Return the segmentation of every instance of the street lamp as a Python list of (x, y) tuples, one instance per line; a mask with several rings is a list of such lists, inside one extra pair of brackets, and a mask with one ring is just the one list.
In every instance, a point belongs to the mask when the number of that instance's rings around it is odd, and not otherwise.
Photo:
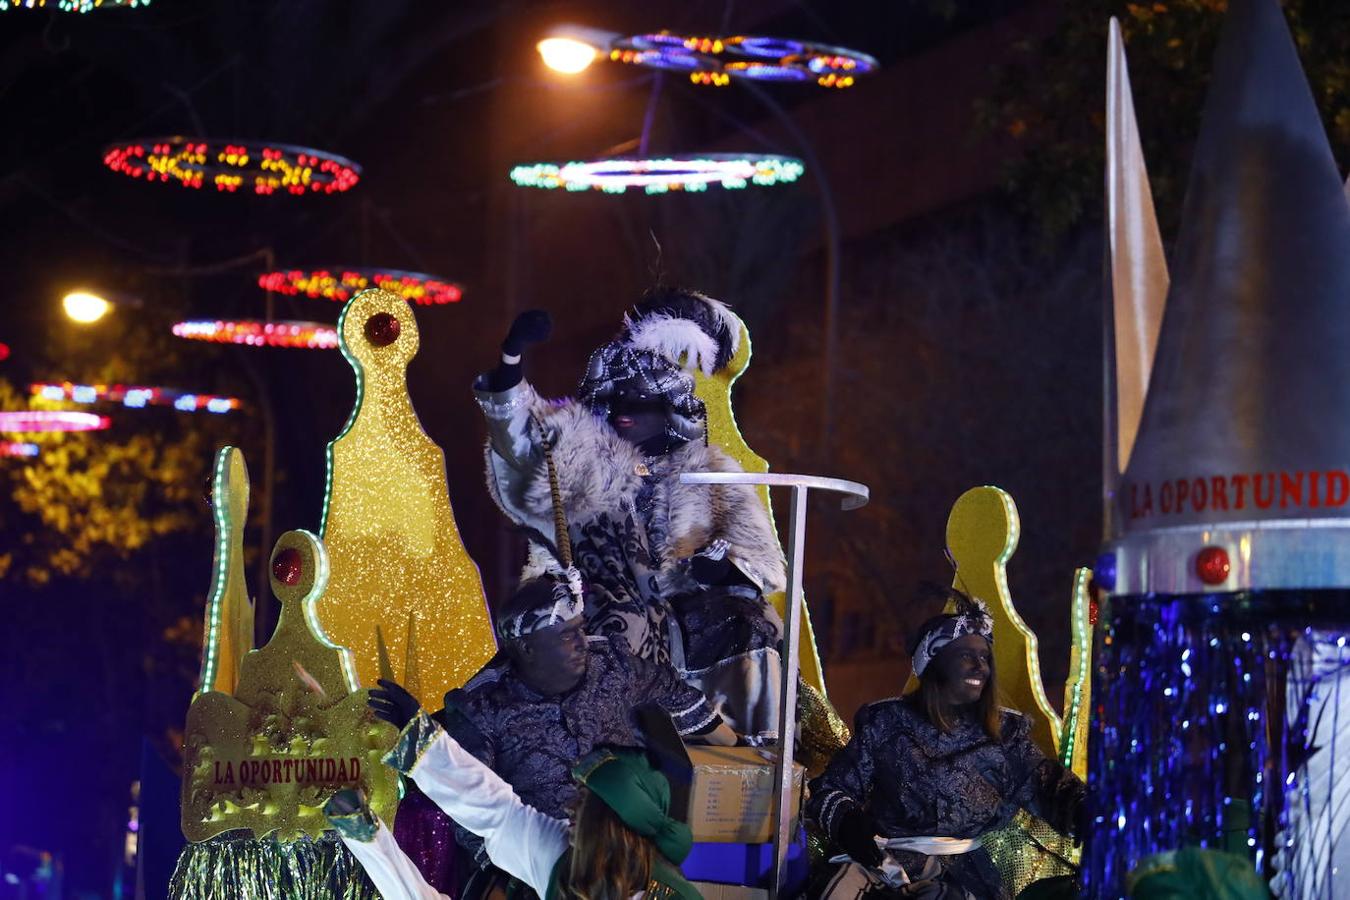
[(567, 37), (553, 37), (539, 41), (536, 47), (546, 65), (555, 71), (565, 74), (577, 74), (584, 70), (594, 61), (598, 54), (596, 47), (582, 41)]
[(82, 291), (67, 293), (61, 302), (67, 316), (72, 320), (81, 324), (91, 324), (101, 319), (108, 313), (112, 306), (112, 302), (99, 295)]
[(547, 36), (536, 44), (536, 48), (546, 66), (559, 73), (570, 75), (578, 74), (587, 68), (603, 53), (608, 53), (614, 41), (622, 36), (615, 33), (573, 24), (560, 24), (549, 29)]

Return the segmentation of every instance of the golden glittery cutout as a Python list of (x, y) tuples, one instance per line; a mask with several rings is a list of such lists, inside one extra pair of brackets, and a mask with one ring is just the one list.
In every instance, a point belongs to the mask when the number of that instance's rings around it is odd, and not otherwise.
[[(1012, 497), (997, 487), (986, 486), (969, 489), (957, 499), (949, 516), (946, 534), (947, 547), (957, 565), (953, 586), (987, 603), (994, 622), (994, 655), (1000, 693), (1005, 704), (1031, 715), (1033, 722), (1031, 736), (1047, 755), (1056, 756), (1062, 722), (1046, 697), (1040, 672), (1036, 637), (1016, 611), (1007, 585), (1006, 564), (1018, 545), (1020, 520)], [(917, 688), (917, 681), (912, 674), (906, 691)], [(946, 612), (954, 611), (950, 603)]]
[[(709, 377), (695, 370), (696, 394), (706, 405), (709, 443), (716, 446), (737, 461), (746, 472), (765, 473), (769, 471), (769, 462), (756, 454), (746, 442), (737, 425), (731, 403), (731, 389), (748, 366), (753, 353), (749, 333), (743, 321), (740, 326), (740, 343), (736, 353), (725, 367)], [(808, 607), (803, 597), (799, 658), (801, 678), (825, 696), (826, 690)], [(767, 598), (781, 616), (785, 616), (785, 593), (777, 592)], [(773, 521), (773, 512), (768, 485), (755, 487)]]
[[(328, 580), (328, 561), (322, 544), (309, 532), (293, 531), (282, 534), (273, 552), (272, 591), (282, 603), (277, 628), (267, 645), (244, 656), (235, 696), (216, 691), (201, 692), (190, 705), (187, 717), (181, 823), (186, 838), (199, 842), (233, 829), (249, 829), (258, 838), (274, 832), (283, 842), (305, 834), (316, 837), (329, 827), (321, 808), (335, 791), (353, 786), (364, 790), (375, 813), (392, 822), (397, 803), (398, 777), (380, 761), (397, 739), (395, 728), (374, 718), (366, 706), (368, 692), (354, 690), (346, 651), (329, 642), (314, 618), (314, 604), (322, 595)], [(276, 560), (285, 553), (298, 577), (293, 585), (278, 581)]]
[(1089, 615), (1092, 569), (1079, 567), (1075, 573), (1071, 610), (1071, 640), (1069, 673), (1065, 684), (1064, 715), (1059, 744), (1060, 760), (1081, 779), (1087, 779), (1087, 753), (1091, 703), (1092, 631)]
[[(340, 346), (356, 373), (357, 397), (351, 419), (328, 449), (328, 482), (322, 531), (332, 562), (332, 585), (318, 605), (318, 616), (329, 636), (352, 651), (360, 684), (373, 685), (381, 673), (375, 626), (379, 624), (390, 660), (416, 659), (415, 671), (398, 673), (403, 684), (418, 684), (420, 700), (435, 709), (446, 691), (463, 685), (495, 652), (495, 642), (479, 572), (461, 540), (449, 501), (443, 452), (423, 431), (407, 393), (406, 366), (418, 350), (418, 330), (410, 305), (393, 293), (368, 289), (347, 302), (339, 322)], [(367, 339), (366, 322), (381, 312), (398, 320), (397, 337), (383, 347)], [(416, 654), (409, 654), (406, 646), (415, 629)]]
[(199, 690), (233, 693), (237, 686), (242, 658), (253, 648), (254, 612), (244, 578), (243, 531), (247, 518), (249, 491), (249, 477), (243, 453), (237, 448), (226, 446), (218, 450), (213, 467), (212, 504), (216, 535), (211, 584), (204, 625), (204, 648)]

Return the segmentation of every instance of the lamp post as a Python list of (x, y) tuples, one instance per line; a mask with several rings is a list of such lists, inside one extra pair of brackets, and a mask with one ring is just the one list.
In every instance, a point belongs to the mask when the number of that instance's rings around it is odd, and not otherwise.
[[(260, 412), (263, 429), (263, 480), (260, 499), (261, 547), (271, 547), (273, 492), (275, 480), (275, 415), (265, 378), (255, 363), (245, 355), (242, 361), (244, 372), (253, 384), (256, 397), (256, 409)], [(112, 292), (78, 290), (66, 294), (62, 299), (63, 310), (69, 319), (81, 326), (92, 325), (119, 308), (141, 308), (144, 304), (140, 298)], [(264, 639), (271, 633), (268, 618), (271, 600), (268, 553), (260, 555), (258, 577), (259, 587), (255, 597), (255, 625)], [(249, 261), (262, 257), (270, 269), (275, 263), (273, 252), (269, 248), (244, 258)], [(272, 290), (267, 290), (267, 309), (270, 322), (272, 309)], [(239, 261), (231, 261), (229, 265), (237, 265)]]
[[(802, 157), (815, 178), (821, 207), (825, 266), (823, 333), (819, 449), (818, 458), (822, 467), (828, 469), (833, 461), (833, 400), (836, 392), (835, 375), (837, 353), (841, 234), (838, 213), (833, 193), (812, 141), (784, 108), (751, 78), (736, 78), (754, 98), (769, 111), (798, 146)], [(608, 55), (621, 39), (619, 34), (564, 23), (550, 29), (548, 36), (536, 45), (545, 65), (559, 73), (573, 75), (585, 70), (596, 59)], [(657, 96), (662, 84), (663, 67), (656, 66), (656, 79), (646, 112), (640, 139), (641, 152), (645, 155)], [(870, 72), (876, 65), (875, 61), (862, 55)]]
[(848, 510), (859, 508), (868, 502), (870, 494), (868, 486), (841, 479), (807, 475), (728, 472), (693, 472), (680, 474), (681, 484), (718, 484), (761, 485), (792, 488), (786, 553), (787, 581), (783, 635), (783, 660), (778, 721), (778, 750), (774, 758), (774, 797), (772, 806), (774, 863), (769, 900), (778, 900), (785, 886), (787, 871), (787, 853), (792, 831), (791, 806), (794, 775), (792, 767), (799, 662), (800, 619), (802, 615), (805, 533), (808, 492), (813, 489), (842, 494), (841, 509)]

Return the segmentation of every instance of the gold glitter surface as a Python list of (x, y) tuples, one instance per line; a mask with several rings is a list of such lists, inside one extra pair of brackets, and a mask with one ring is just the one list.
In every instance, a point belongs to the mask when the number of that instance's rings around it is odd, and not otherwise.
[(1071, 606), (1071, 641), (1069, 673), (1065, 683), (1064, 716), (1060, 739), (1060, 759), (1082, 780), (1087, 780), (1087, 755), (1091, 702), (1092, 662), (1092, 627), (1089, 617), (1092, 587), (1092, 569), (1080, 568), (1075, 573), (1074, 588)]
[[(1012, 497), (997, 487), (985, 486), (969, 489), (957, 499), (949, 516), (946, 535), (948, 548), (957, 565), (954, 586), (987, 602), (994, 622), (994, 656), (1002, 703), (1032, 716), (1032, 737), (1047, 755), (1057, 758), (1061, 721), (1046, 697), (1040, 672), (1037, 639), (1016, 611), (1007, 585), (1006, 564), (1016, 548), (1019, 538), (1020, 521)], [(913, 674), (906, 690), (918, 687)]]
[[(418, 348), (418, 329), (410, 306), (396, 295), (379, 289), (364, 291), (348, 302), (339, 321), (340, 347), (356, 373), (357, 400), (350, 420), (328, 449), (328, 483), (322, 532), (332, 563), (332, 584), (318, 604), (318, 617), (331, 639), (351, 649), (360, 684), (373, 685), (381, 673), (375, 626), (380, 630), (401, 681), (419, 687), (418, 696), (428, 708), (437, 708), (445, 692), (463, 684), (495, 653), (495, 643), (480, 576), (460, 537), (448, 496), (443, 453), (422, 429), (407, 392), (406, 367)], [(383, 313), (397, 320), (397, 336), (381, 347), (366, 332), (388, 339), (390, 331), (366, 327)], [(415, 632), (415, 654), (406, 647)]]
[[(696, 394), (706, 405), (709, 442), (724, 451), (739, 463), (746, 472), (764, 473), (769, 471), (769, 463), (751, 449), (740, 432), (732, 409), (731, 392), (734, 383), (748, 367), (752, 354), (749, 332), (742, 321), (740, 343), (737, 351), (726, 367), (709, 377), (695, 370)], [(803, 597), (799, 654), (800, 675), (803, 680), (824, 695), (826, 691), (808, 606)], [(779, 592), (767, 597), (781, 616), (785, 616), (785, 593)], [(773, 512), (768, 485), (756, 487), (773, 521)]]
[(216, 539), (211, 586), (205, 620), (205, 636), (202, 672), (199, 680), (200, 690), (232, 694), (237, 687), (241, 662), (245, 654), (253, 649), (253, 606), (248, 595), (244, 577), (243, 531), (247, 518), (249, 491), (249, 478), (243, 452), (237, 448), (226, 446), (218, 451), (213, 468), (212, 505), (215, 521)]
[[(315, 838), (329, 827), (321, 808), (336, 790), (353, 786), (364, 790), (377, 814), (391, 822), (397, 805), (398, 778), (380, 759), (398, 739), (395, 728), (376, 719), (366, 706), (368, 692), (353, 690), (346, 651), (329, 643), (313, 621), (313, 605), (326, 586), (329, 565), (322, 545), (307, 531), (283, 533), (273, 552), (272, 591), (282, 603), (277, 628), (267, 645), (244, 656), (235, 695), (214, 691), (199, 693), (187, 713), (181, 816), (182, 832), (195, 843), (234, 829), (250, 829), (256, 838), (275, 832), (278, 839), (288, 841), (305, 834)], [(278, 580), (278, 557), (296, 574), (292, 584)], [(317, 682), (318, 693), (304, 678)]]

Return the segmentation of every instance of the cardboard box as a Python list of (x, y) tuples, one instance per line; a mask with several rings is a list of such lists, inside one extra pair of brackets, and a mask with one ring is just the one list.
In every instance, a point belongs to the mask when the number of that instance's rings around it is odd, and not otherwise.
[(691, 882), (705, 900), (768, 900), (768, 889), (736, 885), (732, 885), (707, 882)]
[[(774, 763), (769, 752), (755, 748), (688, 746), (686, 750), (692, 770), (688, 819), (695, 841), (747, 843), (763, 843), (773, 840)], [(794, 763), (791, 801), (792, 829), (796, 830), (803, 790), (804, 770), (802, 766)]]
[[(773, 841), (774, 750), (748, 747), (716, 747), (684, 744), (667, 712), (649, 703), (637, 709), (637, 717), (645, 737), (648, 750), (671, 785), (671, 816), (690, 824), (695, 842), (756, 844)], [(794, 762), (791, 800), (792, 834), (799, 828), (800, 807), (804, 789), (804, 767)]]

